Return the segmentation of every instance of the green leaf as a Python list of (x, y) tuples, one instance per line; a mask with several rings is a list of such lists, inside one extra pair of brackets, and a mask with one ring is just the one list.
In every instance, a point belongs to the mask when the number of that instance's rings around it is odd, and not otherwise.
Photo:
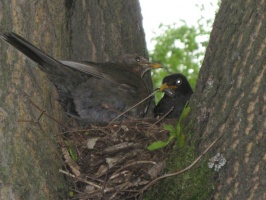
[(166, 146), (175, 138), (176, 138), (176, 135), (174, 134), (172, 135), (170, 135), (167, 141), (157, 141), (153, 143), (146, 148), (149, 150), (154, 150), (165, 147)]
[(68, 145), (68, 150), (71, 157), (74, 161), (77, 161), (78, 159), (78, 157), (74, 149), (71, 145)]
[(169, 142), (167, 140), (166, 142), (162, 141), (157, 141), (153, 143), (146, 148), (149, 150), (154, 150), (165, 147)]
[(185, 135), (181, 133), (178, 137), (177, 144), (179, 148), (180, 146), (180, 148), (184, 146), (185, 140)]
[(177, 131), (176, 130), (177, 134), (176, 132), (177, 138), (176, 136), (177, 140), (177, 143), (179, 147), (182, 147), (184, 144), (185, 140), (185, 136), (181, 131), (181, 123), (183, 119), (187, 117), (187, 116), (190, 111), (190, 107), (186, 106), (189, 104), (187, 102), (186, 104), (179, 119), (176, 129)]
[(181, 123), (182, 120), (187, 117), (187, 116), (191, 109), (190, 107), (187, 107), (188, 102), (187, 104), (186, 102), (186, 104), (179, 119), (179, 122), (177, 123)]
[(172, 125), (164, 125), (163, 128), (164, 126), (164, 130), (168, 130), (170, 133), (170, 138), (172, 136), (176, 137), (176, 128)]
[(177, 139), (177, 143), (179, 147), (182, 147), (184, 145), (185, 139), (185, 135), (181, 133), (181, 123), (183, 119), (187, 116), (190, 111), (190, 107), (187, 107), (188, 102), (185, 106), (183, 111), (177, 124), (176, 128), (172, 125), (164, 125), (164, 130), (170, 131), (169, 132), (169, 139), (168, 137), (167, 141), (157, 141), (153, 143), (146, 148), (149, 150), (154, 150), (162, 148), (168, 145), (172, 140), (176, 138)]
[(177, 139), (178, 139), (181, 132), (181, 126), (178, 122), (176, 129), (176, 133)]

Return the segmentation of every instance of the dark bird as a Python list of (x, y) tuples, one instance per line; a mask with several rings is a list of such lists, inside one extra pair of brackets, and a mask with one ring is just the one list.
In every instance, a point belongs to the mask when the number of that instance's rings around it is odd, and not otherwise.
[[(150, 89), (148, 85), (144, 82), (142, 78), (147, 71), (152, 68), (160, 68), (161, 64), (151, 63), (143, 57), (134, 54), (127, 54), (114, 61), (103, 63), (97, 63), (85, 61), (58, 61), (45, 53), (30, 43), (20, 36), (14, 33), (5, 33), (0, 38), (13, 46), (38, 64), (39, 68), (47, 74), (48, 78), (57, 88), (59, 95), (59, 101), (67, 114), (87, 124), (97, 124), (102, 125), (108, 123), (114, 119), (122, 112), (128, 109), (149, 95)], [(125, 114), (139, 118), (145, 115), (149, 105), (149, 99), (142, 103)], [(118, 120), (123, 120), (121, 116)]]
[[(182, 112), (184, 107), (189, 100), (191, 95), (193, 94), (193, 91), (187, 79), (184, 75), (177, 73), (165, 77), (163, 80), (163, 84), (159, 90), (164, 92), (164, 95), (154, 109), (154, 115), (155, 117), (160, 116), (162, 116), (168, 113), (170, 113), (165, 117), (170, 118), (179, 118)], [(169, 111), (173, 109), (171, 112)]]

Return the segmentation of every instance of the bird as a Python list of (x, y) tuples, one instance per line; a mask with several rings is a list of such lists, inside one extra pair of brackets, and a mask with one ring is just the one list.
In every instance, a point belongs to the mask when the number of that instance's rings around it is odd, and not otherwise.
[(153, 111), (154, 111), (154, 116), (157, 117), (161, 117), (165, 115), (166, 118), (179, 118), (186, 104), (189, 100), (191, 96), (193, 93), (193, 91), (187, 79), (183, 74), (179, 73), (175, 73), (164, 77), (162, 86), (160, 87), (160, 91), (164, 92), (164, 96), (162, 98), (155, 107)]
[[(19, 35), (13, 32), (10, 32), (2, 34), (1, 39), (14, 47), (32, 60), (37, 63), (39, 68), (46, 73), (48, 78), (56, 86), (59, 96), (59, 101), (66, 113), (70, 116), (85, 124), (101, 125), (105, 125), (113, 120), (120, 121), (124, 120), (125, 116), (116, 119), (119, 114), (127, 110), (149, 95), (150, 89), (148, 85), (143, 79), (144, 74), (149, 70), (155, 68), (161, 68), (163, 65), (156, 63), (151, 63), (145, 58), (136, 54), (125, 54), (120, 56), (116, 59), (108, 62), (98, 63), (87, 61), (69, 61), (65, 60), (59, 61), (45, 53)], [(139, 105), (133, 108), (126, 113), (127, 116), (131, 116), (135, 118), (141, 118), (145, 116), (150, 103), (148, 99)]]

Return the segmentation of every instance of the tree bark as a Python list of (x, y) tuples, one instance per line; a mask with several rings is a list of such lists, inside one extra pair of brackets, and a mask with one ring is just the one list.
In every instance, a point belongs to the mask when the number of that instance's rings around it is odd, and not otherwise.
[[(46, 114), (63, 123), (67, 119), (58, 102), (55, 88), (33, 62), (23, 56), (15, 49), (1, 41), (0, 46), (1, 62), (0, 75), (0, 144), (1, 148), (0, 169), (0, 199), (55, 199), (64, 198), (67, 189), (62, 176), (58, 171), (63, 165), (61, 157), (58, 153), (56, 139), (56, 135), (61, 132), (61, 126), (54, 120), (46, 116)], [(85, 1), (63, 0), (56, 1), (46, 0), (34, 1), (0, 0), (0, 25), (2, 33), (13, 31), (21, 35), (38, 47), (56, 59), (73, 60), (105, 61), (124, 53), (136, 53), (147, 57), (140, 7), (137, 0), (131, 1), (116, 0), (112, 1), (96, 0)], [(145, 78), (151, 83), (149, 75)]]
[[(190, 101), (191, 111), (182, 128), (188, 142), (184, 147), (176, 149), (170, 157), (167, 166), (167, 172), (171, 173), (179, 171), (190, 165), (212, 142), (221, 137), (214, 145), (206, 155), (201, 158), (199, 162), (186, 172), (174, 177), (164, 179), (149, 192), (146, 199), (180, 199), (184, 200), (191, 199), (203, 200), (208, 199), (230, 199), (235, 200), (252, 199), (266, 199), (266, 151), (266, 80), (266, 25), (265, 21), (266, 15), (266, 0), (238, 1), (223, 0), (213, 26), (210, 39), (195, 91)], [(216, 171), (207, 167), (209, 160), (219, 153), (226, 159), (226, 163), (222, 162), (220, 168)]]
[(264, 0), (246, 1), (237, 0), (233, 2), (228, 0), (223, 0), (216, 18), (213, 27), (209, 44), (200, 73), (194, 97), (191, 99), (192, 115), (192, 120), (195, 128), (193, 132), (195, 137), (200, 140), (199, 151), (201, 152), (216, 138), (224, 134), (221, 139), (215, 146), (207, 156), (211, 157), (218, 153), (222, 153), (224, 157), (227, 161), (225, 166), (221, 168), (217, 174), (217, 184), (214, 191), (213, 199), (266, 199), (266, 172), (265, 168), (266, 160), (266, 155), (265, 151), (266, 145), (266, 103), (266, 75), (265, 71), (266, 67), (266, 25), (265, 21), (266, 13), (266, 3)]

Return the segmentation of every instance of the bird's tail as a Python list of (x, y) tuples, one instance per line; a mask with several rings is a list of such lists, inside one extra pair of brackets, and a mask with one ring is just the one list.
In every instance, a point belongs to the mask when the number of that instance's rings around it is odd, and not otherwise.
[(40, 68), (44, 71), (48, 73), (52, 69), (47, 69), (46, 66), (60, 66), (60, 62), (54, 59), (48, 55), (43, 52), (39, 49), (30, 43), (20, 36), (15, 33), (11, 32), (10, 33), (6, 33), (1, 36), (1, 40), (2, 39), (20, 51), (28, 57), (40, 65)]

